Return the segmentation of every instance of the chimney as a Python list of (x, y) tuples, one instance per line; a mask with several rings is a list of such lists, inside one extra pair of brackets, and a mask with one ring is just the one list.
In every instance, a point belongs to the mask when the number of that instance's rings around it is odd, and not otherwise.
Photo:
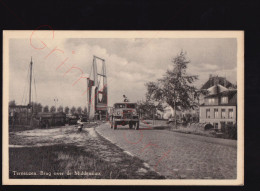
[(227, 87), (227, 84), (226, 77), (224, 77), (224, 87)]
[(219, 78), (220, 77), (216, 76), (214, 78), (214, 85), (218, 85), (219, 83)]
[(209, 78), (210, 87), (213, 86), (212, 79), (212, 73), (211, 75), (210, 73)]

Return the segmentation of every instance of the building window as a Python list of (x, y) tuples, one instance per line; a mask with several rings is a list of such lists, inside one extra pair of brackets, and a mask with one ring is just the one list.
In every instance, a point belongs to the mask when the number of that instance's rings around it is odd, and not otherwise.
[(218, 109), (214, 109), (214, 118), (218, 118)]
[(221, 97), (221, 103), (228, 103), (228, 97)]
[(210, 105), (214, 105), (215, 103), (215, 99), (213, 98), (208, 98), (208, 104)]
[(228, 117), (231, 119), (233, 119), (233, 109), (229, 109), (228, 113)]
[(206, 109), (206, 118), (210, 118), (210, 109)]
[(225, 118), (226, 113), (225, 115), (225, 109), (221, 109), (221, 118)]

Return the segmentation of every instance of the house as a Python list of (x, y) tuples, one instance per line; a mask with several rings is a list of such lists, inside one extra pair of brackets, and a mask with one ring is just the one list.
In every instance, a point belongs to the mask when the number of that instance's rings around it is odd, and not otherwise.
[(216, 76), (210, 76), (209, 80), (202, 86), (203, 89), (207, 89), (208, 93), (204, 98), (203, 103), (201, 103), (200, 108), (199, 119), (200, 117), (200, 123), (209, 123), (215, 127), (213, 128), (220, 129), (226, 124), (234, 124), (236, 123), (237, 103), (237, 90), (236, 90), (234, 85), (229, 82), (224, 78)]

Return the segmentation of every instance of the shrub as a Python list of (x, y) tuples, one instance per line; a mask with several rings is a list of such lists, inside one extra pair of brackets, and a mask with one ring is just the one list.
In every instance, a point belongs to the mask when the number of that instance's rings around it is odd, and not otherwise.
[(206, 130), (213, 129), (214, 128), (213, 125), (209, 124), (206, 124), (204, 128)]
[(236, 140), (237, 138), (237, 125), (236, 123), (234, 124), (227, 124), (222, 127), (221, 131), (222, 131), (224, 135), (222, 136), (225, 138), (232, 139)]

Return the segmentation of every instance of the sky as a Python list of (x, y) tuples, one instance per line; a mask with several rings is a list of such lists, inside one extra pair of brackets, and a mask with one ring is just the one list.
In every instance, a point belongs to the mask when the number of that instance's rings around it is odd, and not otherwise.
[[(33, 62), (33, 70), (32, 101), (40, 102), (43, 106), (47, 105), (85, 107), (87, 98), (85, 93), (87, 89), (86, 79), (80, 77), (88, 77), (90, 73), (94, 55), (105, 59), (107, 74), (108, 100), (108, 105), (111, 106), (116, 102), (124, 100), (122, 95), (126, 95), (130, 101), (134, 101), (145, 99), (145, 83), (156, 80), (162, 77), (166, 70), (171, 68), (173, 64), (171, 61), (181, 50), (185, 51), (190, 62), (187, 71), (189, 74), (198, 75), (200, 79), (194, 84), (199, 88), (206, 82), (210, 74), (213, 74), (225, 77), (232, 83), (236, 83), (237, 65), (237, 44), (236, 39), (226, 38), (220, 39), (204, 38), (190, 39), (155, 38), (151, 39), (145, 38), (141, 39), (125, 38), (104, 38), (100, 39), (88, 38), (62, 38), (50, 39), (41, 37), (42, 42), (39, 40), (35, 40), (30, 43), (30, 39), (10, 39), (9, 44), (9, 100), (15, 100), (17, 104), (28, 104), (29, 81), (28, 74), (28, 70), (31, 58)], [(46, 44), (46, 48), (42, 43)]]

